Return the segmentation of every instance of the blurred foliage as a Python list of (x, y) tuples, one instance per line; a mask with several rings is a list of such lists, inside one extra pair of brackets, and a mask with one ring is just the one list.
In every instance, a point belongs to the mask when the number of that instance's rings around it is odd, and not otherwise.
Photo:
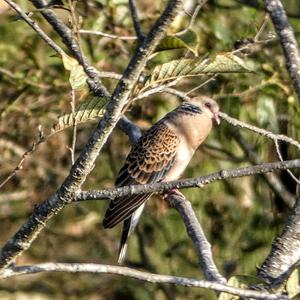
[[(0, 152), (0, 177), (2, 181), (11, 173), (22, 155), (38, 137), (40, 125), (47, 132), (61, 114), (71, 112), (69, 75), (62, 62), (45, 43), (0, 0)], [(245, 274), (255, 276), (256, 270), (268, 253), (272, 240), (279, 232), (286, 218), (288, 211), (280, 196), (273, 193), (261, 176), (214, 182), (203, 189), (185, 189), (184, 193), (192, 204), (212, 246), (213, 254), (220, 271), (227, 277)], [(209, 94), (217, 99), (223, 111), (237, 118), (299, 140), (300, 108), (293, 91), (278, 40), (251, 46), (247, 52), (247, 63), (257, 72), (241, 74), (222, 74), (195, 93)], [(18, 258), (18, 265), (49, 261), (70, 262), (116, 263), (120, 228), (104, 230), (101, 224), (106, 204), (104, 200), (70, 205), (52, 219), (29, 250)], [(48, 273), (0, 281), (1, 299), (190, 299), (214, 299), (215, 293), (199, 289), (145, 283), (128, 278), (106, 275)], [(1, 245), (14, 233), (30, 214), (35, 204), (43, 201), (58, 188), (71, 166), (70, 147), (72, 140), (72, 129), (67, 129), (54, 135), (25, 160), (22, 170), (1, 189), (0, 213)], [(160, 197), (156, 196), (149, 201), (136, 233), (130, 238), (126, 265), (164, 274), (202, 278), (193, 245), (177, 212), (169, 207)], [(197, 46), (185, 42), (202, 58), (231, 50), (244, 39), (255, 37), (265, 17), (260, 1), (213, 0), (206, 4), (201, 10), (192, 29), (197, 36)], [(183, 177), (193, 177), (224, 169), (248, 165), (250, 161), (233, 134), (237, 129), (223, 122), (211, 135), (194, 157)], [(84, 0), (77, 3), (76, 10), (81, 19), (81, 27), (124, 36), (135, 35), (126, 1), (108, 0)], [(97, 70), (122, 73), (135, 46), (133, 41), (113, 39), (81, 34), (81, 47)], [(130, 147), (127, 137), (120, 130), (114, 130), (83, 189), (99, 189), (113, 186), (114, 179)], [(178, 104), (175, 96), (160, 94), (134, 103), (126, 114), (144, 130)], [(242, 135), (255, 150), (258, 158), (264, 161), (278, 160), (272, 143), (252, 133), (241, 131)], [(175, 41), (168, 41), (148, 64), (148, 71), (157, 65), (187, 56), (192, 57), (185, 48), (172, 50)], [(143, 30), (147, 31), (158, 16), (165, 1), (138, 1)], [(284, 1), (297, 37), (300, 29), (300, 9), (295, 0)], [(78, 126), (76, 154), (82, 149), (94, 127), (94, 122)], [(204, 82), (209, 75), (182, 79), (176, 87), (186, 92)], [(190, 17), (184, 13), (177, 17), (168, 35), (188, 27)], [(297, 186), (285, 171), (276, 173), (287, 189), (294, 195)], [(59, 45), (60, 39), (36, 11), (32, 16)], [(296, 150), (282, 144), (281, 151), (285, 159), (300, 157)], [(259, 39), (264, 41), (273, 36), (273, 27), (269, 23)], [(68, 10), (54, 9), (62, 20), (69, 25)], [(28, 0), (19, 0), (19, 4), (26, 11), (35, 11)], [(102, 80), (111, 92), (117, 81), (107, 78)], [(186, 9), (192, 10), (192, 1), (185, 1)], [(76, 98), (78, 107), (83, 92), (79, 91)]]

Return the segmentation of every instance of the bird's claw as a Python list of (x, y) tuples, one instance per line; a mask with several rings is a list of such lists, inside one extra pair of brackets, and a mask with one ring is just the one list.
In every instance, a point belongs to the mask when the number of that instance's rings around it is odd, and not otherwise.
[(167, 192), (163, 195), (164, 199), (166, 199), (168, 197), (173, 195), (185, 198), (185, 197), (178, 189), (174, 188), (175, 189), (172, 189)]

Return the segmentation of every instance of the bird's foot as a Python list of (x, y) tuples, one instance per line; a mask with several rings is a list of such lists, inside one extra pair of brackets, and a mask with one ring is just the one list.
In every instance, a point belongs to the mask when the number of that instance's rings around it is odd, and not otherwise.
[(165, 200), (168, 196), (172, 196), (173, 195), (185, 198), (185, 196), (177, 189), (175, 188), (168, 191), (168, 192), (164, 194), (164, 198)]

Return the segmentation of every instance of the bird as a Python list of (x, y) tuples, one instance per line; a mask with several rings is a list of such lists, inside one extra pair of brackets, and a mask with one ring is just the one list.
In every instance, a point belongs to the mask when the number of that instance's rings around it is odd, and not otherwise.
[[(203, 142), (212, 130), (213, 122), (220, 123), (219, 112), (219, 107), (216, 101), (209, 97), (201, 95), (182, 102), (179, 106), (167, 114), (143, 134), (138, 141), (132, 148), (127, 157), (123, 166), (119, 172), (115, 183), (115, 187), (119, 187), (133, 185), (140, 185), (175, 180), (179, 178), (186, 168), (192, 157), (195, 151)], [(140, 195), (130, 195), (116, 198), (111, 200), (104, 216), (103, 223), (104, 228), (112, 228), (123, 221), (123, 226), (119, 250), (118, 264), (122, 264), (125, 258), (128, 238), (135, 228), (139, 220), (144, 208), (145, 202), (153, 193), (148, 193)]]

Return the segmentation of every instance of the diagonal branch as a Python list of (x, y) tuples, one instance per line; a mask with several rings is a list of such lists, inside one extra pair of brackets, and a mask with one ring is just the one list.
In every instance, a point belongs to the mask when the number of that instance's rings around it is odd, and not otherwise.
[(45, 272), (59, 272), (82, 273), (105, 274), (112, 274), (129, 277), (140, 280), (153, 283), (165, 283), (188, 287), (194, 287), (210, 289), (220, 292), (225, 292), (243, 297), (258, 299), (273, 300), (287, 300), (288, 298), (284, 296), (246, 289), (239, 288), (219, 283), (202, 280), (198, 280), (191, 278), (163, 275), (146, 272), (141, 271), (126, 267), (109, 265), (86, 263), (53, 263), (49, 262), (40, 264), (25, 266), (10, 267), (6, 269), (0, 274), (0, 278), (6, 278), (29, 274), (33, 274)]
[(293, 270), (300, 259), (300, 198), (298, 198), (290, 215), (285, 225), (281, 234), (273, 241), (271, 250), (265, 261), (263, 262), (262, 266), (258, 268), (258, 277), (262, 279), (272, 288), (277, 287), (283, 284)]
[(190, 202), (183, 197), (178, 195), (171, 195), (173, 194), (167, 196), (167, 200), (173, 208), (174, 208), (178, 211), (182, 218), (185, 224), (188, 234), (192, 240), (194, 244), (198, 258), (200, 266), (203, 272), (206, 279), (210, 281), (213, 281), (221, 283), (226, 283), (226, 279), (220, 274), (214, 262), (212, 255), (211, 246), (207, 239), (199, 222)]
[(119, 120), (122, 113), (129, 101), (129, 97), (147, 60), (163, 36), (165, 31), (172, 21), (180, 8), (181, 0), (169, 0), (167, 6), (146, 37), (140, 47), (137, 48), (115, 90), (107, 107), (106, 113), (99, 123), (95, 131), (82, 151), (76, 162), (73, 165), (69, 174), (55, 194), (43, 203), (37, 206), (32, 214), (27, 221), (17, 232), (4, 246), (1, 251), (0, 258), (0, 267), (4, 268), (11, 264), (17, 256), (27, 249), (28, 249), (39, 233), (44, 227), (46, 222), (55, 214), (59, 212), (65, 205), (72, 202), (74, 197), (75, 193), (79, 191), (87, 176), (93, 168), (96, 159), (111, 132)]
[(58, 34), (61, 38), (63, 42), (71, 52), (72, 54), (83, 67), (85, 71), (89, 78), (87, 82), (95, 95), (102, 96), (109, 96), (107, 89), (105, 87), (97, 77), (97, 71), (89, 64), (87, 59), (80, 50), (80, 46), (77, 42), (72, 35), (71, 29), (62, 22), (53, 11), (49, 8), (44, 0), (30, 0), (36, 8), (41, 9), (41, 13), (43, 16)]
[(136, 4), (136, 1), (134, 0), (129, 0), (129, 6), (133, 23), (135, 29), (139, 42), (142, 42), (144, 38), (144, 35), (142, 31), (140, 22), (138, 16)]
[(280, 0), (265, 0), (264, 2), (265, 8), (269, 14), (274, 25), (282, 47), (283, 49), (285, 58), (288, 71), (293, 83), (299, 102), (300, 100), (300, 54), (298, 45), (294, 34), (293, 29), (289, 23), (286, 13)]
[(25, 22), (35, 30), (39, 35), (51, 48), (62, 56), (65, 54), (65, 53), (62, 48), (55, 43), (39, 26), (36, 22), (31, 19), (27, 14), (23, 12), (19, 6), (17, 4), (10, 0), (4, 0), (7, 4), (17, 12)]
[(285, 135), (279, 134), (275, 134), (267, 130), (246, 123), (238, 120), (227, 115), (226, 113), (220, 112), (220, 117), (225, 120), (232, 125), (247, 129), (257, 133), (263, 136), (265, 136), (273, 140), (274, 141), (280, 140), (290, 144), (294, 146), (299, 150), (300, 150), (300, 143), (297, 141)]

